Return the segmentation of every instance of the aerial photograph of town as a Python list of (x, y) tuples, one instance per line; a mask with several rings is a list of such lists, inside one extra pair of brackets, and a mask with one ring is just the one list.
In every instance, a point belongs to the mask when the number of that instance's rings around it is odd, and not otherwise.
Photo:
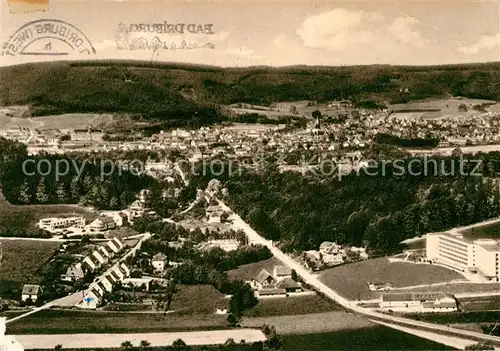
[(200, 351), (467, 350), (500, 350), (500, 7), (497, 3), (461, 2), (314, 3), (196, 2), (177, 3), (122, 1), (53, 2), (34, 0), (27, 11), (20, 0), (1, 0), (0, 113), (0, 351), (48, 350), (151, 351), (182, 350)]

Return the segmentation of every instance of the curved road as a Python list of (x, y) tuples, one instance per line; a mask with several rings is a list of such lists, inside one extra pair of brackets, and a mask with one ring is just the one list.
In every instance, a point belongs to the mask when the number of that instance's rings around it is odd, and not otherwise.
[[(302, 279), (322, 293), (343, 307), (366, 317), (372, 320), (401, 325), (405, 327), (416, 327), (421, 330), (431, 331), (437, 333), (451, 335), (472, 340), (471, 343), (475, 341), (483, 341), (492, 343), (496, 345), (500, 345), (500, 337), (492, 336), (480, 333), (458, 329), (446, 326), (423, 322), (413, 320), (384, 314), (370, 310), (357, 306), (355, 302), (345, 298), (323, 283), (314, 275), (297, 262), (273, 245), (271, 241), (267, 240), (261, 236), (236, 214), (230, 217), (236, 230), (240, 229), (244, 231), (248, 238), (250, 243), (260, 244), (268, 247), (273, 255), (289, 267), (295, 270)], [(226, 211), (234, 212), (220, 200), (218, 200), (221, 207)]]

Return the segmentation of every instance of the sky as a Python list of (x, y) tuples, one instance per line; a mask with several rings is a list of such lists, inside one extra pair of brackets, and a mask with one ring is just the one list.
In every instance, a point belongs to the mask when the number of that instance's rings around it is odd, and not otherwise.
[[(66, 59), (131, 59), (167, 62), (185, 62), (221, 66), (242, 67), (256, 65), (282, 66), (291, 65), (331, 65), (386, 64), (419, 65), (500, 61), (500, 3), (458, 0), (386, 2), (345, 1), (297, 1), (293, 2), (231, 1), (214, 2), (200, 1), (105, 1), (101, 0), (73, 1), (50, 1), (49, 10), (42, 12), (12, 13), (6, 0), (0, 0), (2, 4), (0, 18), (0, 39), (4, 45), (27, 22), (44, 19), (54, 19), (70, 23), (84, 34), (95, 49), (95, 54), (80, 53), (55, 37), (35, 39), (24, 52), (43, 51), (49, 40), (51, 50), (63, 52), (69, 55), (6, 55), (0, 56), (0, 65), (10, 65), (27, 62)], [(137, 33), (140, 24), (154, 25), (184, 23), (184, 33)], [(132, 50), (141, 36), (150, 45), (160, 42), (169, 49)], [(211, 42), (213, 48), (202, 48), (187, 50), (172, 50), (172, 44), (180, 47), (183, 41), (188, 45), (202, 46)], [(186, 28), (198, 29), (199, 33), (189, 33)], [(207, 26), (212, 29), (206, 33), (201, 30)], [(117, 45), (127, 49), (118, 50)]]

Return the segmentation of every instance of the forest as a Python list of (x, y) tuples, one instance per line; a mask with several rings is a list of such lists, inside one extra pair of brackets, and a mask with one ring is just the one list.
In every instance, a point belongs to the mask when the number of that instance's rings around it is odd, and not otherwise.
[(174, 126), (188, 122), (194, 125), (219, 122), (224, 113), (220, 106), (236, 103), (248, 103), (270, 106), (273, 102), (304, 100), (323, 102), (339, 99), (350, 99), (357, 107), (378, 108), (391, 104), (452, 95), (495, 100), (500, 100), (500, 72), (498, 63), (461, 65), (414, 67), (379, 65), (370, 66), (316, 67), (299, 66), (276, 68), (270, 67), (226, 68), (181, 64), (111, 61), (67, 62), (29, 64), (0, 68), (0, 75), (4, 78), (0, 84), (0, 105), (31, 105), (31, 115), (44, 115), (77, 112), (127, 112), (141, 115), (143, 119), (167, 121)]
[[(110, 172), (109, 165), (105, 172), (101, 171), (101, 160), (97, 158), (89, 159), (81, 159), (58, 155), (41, 154), (29, 157), (25, 144), (0, 138), (0, 182), (4, 196), (11, 204), (79, 204), (93, 206), (99, 209), (123, 209), (135, 200), (137, 193), (142, 189), (154, 186), (157, 182), (149, 176), (135, 174), (129, 170), (117, 170)], [(62, 161), (66, 161), (70, 168), (60, 167), (61, 175), (55, 171), (57, 162), (63, 165)]]
[[(324, 240), (357, 246), (366, 246), (373, 256), (391, 254), (401, 249), (400, 242), (405, 239), (432, 232), (470, 224), (500, 215), (500, 194), (496, 176), (500, 169), (500, 152), (476, 155), (475, 159), (481, 160), (477, 172), (472, 172), (473, 162), (463, 164), (463, 172), (459, 171), (460, 161), (458, 156), (432, 159), (426, 163), (411, 164), (412, 158), (401, 160), (402, 168), (413, 172), (402, 172), (391, 164), (378, 164), (365, 171), (353, 172), (341, 178), (312, 172), (304, 177), (301, 173), (280, 172), (273, 165), (263, 172), (246, 171), (240, 176), (224, 173), (218, 177), (227, 190), (226, 203), (253, 227), (267, 238), (279, 242), (284, 251), (317, 249)], [(195, 177), (182, 196), (192, 196), (194, 190), (207, 184), (212, 175)]]

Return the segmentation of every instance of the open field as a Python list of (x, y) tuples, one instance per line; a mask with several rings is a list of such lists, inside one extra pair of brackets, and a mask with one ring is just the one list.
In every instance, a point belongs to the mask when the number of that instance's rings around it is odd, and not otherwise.
[(206, 330), (227, 329), (226, 320), (227, 316), (208, 315), (204, 316), (183, 316), (168, 314), (164, 316), (161, 314), (85, 311), (44, 310), (7, 325), (7, 334), (69, 334), (92, 333), (133, 333)]
[[(462, 98), (450, 98), (448, 99), (431, 99), (423, 101), (392, 105), (388, 108), (391, 110), (404, 110), (404, 112), (394, 113), (393, 116), (403, 118), (414, 118), (419, 117), (431, 119), (452, 116), (472, 116), (480, 113), (479, 111), (472, 109), (472, 106), (484, 103), (492, 103), (493, 101), (489, 100)], [(465, 112), (459, 112), (459, 106), (464, 103), (469, 110)], [(494, 111), (498, 110), (497, 104), (496, 104), (489, 107), (487, 110)], [(436, 111), (430, 111), (432, 110), (438, 110)], [(423, 111), (418, 111), (420, 109)]]
[(0, 132), (7, 130), (10, 128), (16, 128), (20, 127), (34, 129), (58, 129), (62, 131), (77, 129), (84, 129), (90, 126), (96, 127), (100, 124), (112, 121), (112, 115), (106, 114), (95, 114), (73, 113), (71, 114), (67, 114), (27, 118), (15, 118), (3, 116), (0, 116)]
[(369, 290), (367, 282), (380, 283), (392, 283), (396, 288), (426, 284), (430, 284), (450, 281), (465, 278), (460, 274), (445, 268), (432, 265), (397, 262), (390, 263), (386, 258), (377, 258), (340, 266), (329, 269), (320, 274), (320, 280), (335, 290), (341, 295), (350, 299), (370, 299), (380, 297), (380, 292), (373, 292)]
[(230, 299), (225, 299), (223, 294), (218, 291), (211, 285), (177, 285), (177, 292), (174, 296), (170, 310), (178, 312), (181, 314), (198, 314), (213, 315), (217, 308), (228, 308)]
[(284, 338), (282, 351), (323, 351), (344, 350), (348, 351), (357, 350), (454, 350), (452, 348), (396, 330), (381, 326), (373, 326), (358, 329), (306, 334), (288, 335)]
[(249, 317), (265, 317), (276, 316), (299, 315), (332, 311), (339, 311), (339, 306), (330, 301), (317, 295), (309, 295), (307, 296), (285, 297), (262, 299), (259, 301), (258, 305), (245, 312), (245, 315)]
[(260, 327), (265, 324), (275, 326), (278, 334), (295, 334), (316, 333), (341, 330), (363, 328), (373, 326), (373, 323), (366, 319), (344, 311), (334, 311), (332, 312), (319, 313), (296, 316), (253, 317), (243, 317), (241, 325), (244, 327)]
[(0, 244), (2, 245), (3, 257), (0, 266), (0, 280), (11, 280), (25, 282), (29, 282), (36, 281), (36, 272), (54, 253), (59, 246), (59, 242), (41, 241), (17, 240), (4, 240), (0, 239)]
[(22, 205), (24, 206), (13, 205), (4, 200), (3, 196), (0, 194), (0, 228), (4, 227), (9, 229), (12, 228), (24, 228), (33, 227), (41, 218), (45, 217), (58, 216), (60, 217), (74, 215), (82, 215), (86, 217), (87, 221), (95, 219), (96, 215), (88, 210), (77, 205)]
[(236, 269), (228, 271), (228, 276), (230, 280), (241, 280), (246, 281), (256, 277), (260, 272), (261, 270), (266, 269), (270, 274), (276, 265), (282, 265), (281, 261), (274, 257), (269, 258), (269, 259), (241, 266)]

